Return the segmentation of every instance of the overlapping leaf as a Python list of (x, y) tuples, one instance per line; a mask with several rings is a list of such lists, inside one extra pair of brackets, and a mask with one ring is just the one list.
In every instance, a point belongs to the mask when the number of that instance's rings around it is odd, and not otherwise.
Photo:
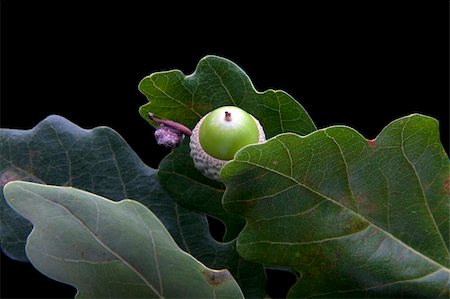
[[(54, 185), (70, 186), (89, 191), (116, 201), (126, 198), (133, 198), (148, 207), (162, 222), (180, 247), (211, 268), (228, 268), (240, 284), (246, 297), (260, 297), (264, 296), (265, 276), (262, 266), (242, 260), (237, 253), (234, 242), (224, 244), (216, 242), (210, 235), (206, 218), (179, 205), (161, 188), (156, 171), (145, 165), (121, 137), (110, 128), (100, 127), (89, 130), (85, 130), (58, 116), (50, 116), (40, 123), (31, 131), (0, 129), (0, 171), (1, 189), (10, 180), (23, 180)], [(31, 230), (31, 224), (11, 209), (5, 202), (1, 191), (0, 212), (0, 235), (2, 248), (6, 254), (15, 259), (23, 261), (27, 260), (24, 250), (26, 238)]]
[[(269, 90), (262, 93), (256, 91), (249, 78), (242, 69), (229, 60), (215, 56), (207, 56), (199, 61), (194, 73), (188, 76), (177, 70), (155, 73), (143, 79), (139, 85), (139, 90), (148, 98), (149, 102), (140, 108), (140, 115), (149, 122), (154, 125), (149, 119), (147, 113), (151, 112), (160, 117), (173, 120), (184, 124), (192, 129), (202, 116), (216, 108), (227, 105), (237, 106), (252, 114), (261, 122), (267, 137), (271, 137), (284, 132), (294, 132), (302, 135), (310, 133), (316, 129), (314, 124), (303, 107), (290, 96), (282, 91)], [(243, 223), (241, 219), (228, 214), (223, 209), (220, 199), (223, 193), (223, 185), (204, 178), (194, 167), (189, 156), (189, 150), (186, 144), (166, 157), (159, 167), (161, 182), (175, 200), (194, 210), (211, 215), (222, 220), (227, 226), (226, 240), (233, 239), (242, 227)]]
[(162, 184), (179, 203), (197, 211), (211, 215), (223, 221), (226, 225), (226, 229), (224, 237), (224, 241), (228, 241), (234, 239), (242, 229), (245, 223), (243, 219), (227, 212), (223, 209), (222, 202), (222, 197), (224, 192), (224, 188), (223, 184), (209, 179), (194, 168), (192, 159), (189, 154), (190, 150), (188, 142), (184, 142), (181, 146), (162, 160), (159, 166), (159, 175)]
[[(179, 208), (163, 190), (159, 184), (156, 171), (145, 165), (118, 134), (110, 128), (101, 127), (90, 130), (85, 130), (59, 116), (49, 116), (33, 129), (28, 131), (4, 129), (0, 129), (0, 171), (2, 179), (1, 187), (11, 180), (23, 180), (55, 185), (71, 186), (92, 192), (116, 200), (132, 197), (147, 205), (162, 221), (176, 240), (182, 240), (180, 229), (176, 222)], [(15, 213), (7, 206), (2, 197), (0, 225), (2, 247), (6, 254), (16, 259), (27, 260), (23, 251), (25, 240), (31, 229), (27, 221)], [(198, 220), (199, 216), (193, 212), (190, 216)]]
[(6, 185), (4, 189), (6, 200), (12, 208), (32, 223), (34, 227), (27, 241), (26, 252), (32, 264), (40, 271), (53, 279), (73, 285), (78, 289), (77, 297), (84, 298), (243, 298), (239, 286), (227, 270), (211, 270), (180, 249), (157, 217), (143, 205), (135, 201), (127, 199), (117, 203), (96, 195), (70, 187), (57, 187), (17, 181)]
[(447, 298), (450, 294), (449, 243), (449, 160), (440, 142), (437, 120), (419, 115), (412, 115), (393, 122), (386, 127), (375, 140), (368, 141), (352, 129), (345, 127), (331, 127), (303, 137), (293, 134), (282, 134), (263, 144), (246, 147), (236, 154), (235, 160), (225, 166), (220, 173), (227, 187), (224, 197), (224, 208), (247, 219), (247, 224), (238, 239), (238, 250), (243, 257), (259, 262), (289, 267), (301, 273), (301, 278), (289, 293), (289, 297), (414, 297)]
[(238, 106), (258, 118), (265, 130), (268, 137), (272, 137), (282, 132), (295, 132), (299, 134), (307, 134), (316, 129), (314, 124), (303, 107), (284, 91), (269, 90), (262, 93), (256, 91), (249, 78), (241, 68), (229, 60), (216, 56), (205, 56), (199, 63), (194, 73), (187, 76), (178, 70), (167, 71), (154, 73), (144, 78), (139, 84), (139, 89), (150, 101), (139, 109), (141, 116), (153, 125), (147, 114), (151, 112), (160, 117), (173, 120), (181, 123), (192, 129), (202, 116), (216, 108), (227, 105)]

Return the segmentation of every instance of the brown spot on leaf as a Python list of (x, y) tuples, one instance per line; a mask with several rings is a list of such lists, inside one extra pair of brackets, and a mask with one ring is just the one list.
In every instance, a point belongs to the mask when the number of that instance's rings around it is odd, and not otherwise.
[(203, 271), (203, 272), (209, 284), (214, 287), (220, 286), (222, 284), (232, 279), (233, 278), (229, 271), (225, 269), (221, 270), (215, 270), (207, 269)]
[(363, 204), (366, 200), (365, 196), (361, 195), (362, 194), (357, 194), (355, 197), (355, 199), (358, 205), (359, 205)]
[(444, 190), (448, 196), (449, 194), (450, 196), (450, 175), (449, 177), (447, 177), (446, 181), (445, 179), (443, 186), (444, 184)]
[(376, 146), (376, 139), (370, 139), (372, 140), (367, 140), (368, 144), (371, 148), (375, 148)]
[(360, 210), (369, 215), (375, 212), (377, 208), (376, 205), (373, 200), (370, 200), (366, 195), (362, 194), (356, 194), (355, 197), (357, 204), (360, 209)]

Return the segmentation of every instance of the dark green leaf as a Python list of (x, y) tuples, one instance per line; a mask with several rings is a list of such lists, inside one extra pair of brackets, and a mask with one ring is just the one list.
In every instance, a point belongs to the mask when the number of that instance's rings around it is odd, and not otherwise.
[(290, 297), (448, 297), (450, 278), (449, 261), (449, 160), (440, 142), (437, 120), (420, 115), (412, 115), (393, 122), (386, 127), (375, 140), (367, 140), (354, 130), (346, 127), (331, 127), (303, 137), (293, 134), (282, 134), (263, 144), (246, 147), (236, 154), (235, 160), (225, 166), (221, 173), (227, 188), (224, 197), (224, 208), (247, 219), (247, 224), (238, 239), (238, 251), (245, 258), (263, 263), (289, 267), (301, 273), (301, 278), (289, 292)]
[(147, 114), (151, 112), (159, 117), (176, 121), (181, 123), (192, 129), (202, 116), (216, 108), (228, 105), (238, 106), (255, 116), (261, 123), (265, 130), (267, 137), (271, 137), (283, 132), (295, 132), (303, 135), (314, 131), (316, 127), (303, 107), (284, 91), (269, 90), (262, 93), (255, 90), (249, 78), (241, 68), (229, 60), (215, 56), (205, 56), (199, 63), (194, 73), (187, 76), (178, 70), (167, 71), (154, 73), (144, 78), (139, 84), (139, 89), (150, 101), (139, 109), (142, 117), (152, 124)]
[(211, 215), (224, 222), (226, 229), (224, 240), (227, 241), (234, 239), (242, 229), (245, 223), (243, 219), (227, 212), (223, 209), (222, 202), (222, 198), (224, 191), (224, 184), (208, 179), (195, 169), (189, 153), (190, 149), (187, 141), (183, 143), (179, 148), (163, 159), (159, 166), (159, 175), (162, 184), (177, 201), (179, 203), (197, 211)]
[[(303, 107), (285, 92), (270, 90), (261, 93), (255, 90), (249, 78), (241, 68), (229, 60), (215, 56), (207, 56), (199, 61), (194, 73), (187, 76), (177, 70), (155, 73), (143, 79), (139, 85), (139, 90), (148, 98), (149, 103), (140, 108), (140, 115), (152, 124), (148, 117), (148, 112), (152, 112), (159, 117), (176, 121), (188, 126), (192, 129), (202, 116), (216, 108), (227, 105), (237, 106), (247, 111), (257, 118), (263, 127), (268, 138), (284, 132), (294, 132), (302, 135), (314, 131), (316, 127)], [(164, 159), (159, 166), (161, 182), (164, 187), (175, 200), (193, 210), (208, 214), (223, 221), (227, 228), (226, 241), (235, 238), (243, 225), (243, 220), (227, 213), (223, 208), (221, 200), (224, 189), (223, 184), (212, 181), (206, 178), (195, 169), (189, 155), (189, 148), (186, 140), (184, 145), (175, 150)]]
[[(149, 208), (162, 222), (180, 247), (211, 268), (227, 268), (241, 285), (246, 297), (260, 297), (264, 295), (265, 278), (263, 266), (243, 261), (236, 252), (235, 242), (224, 244), (216, 242), (211, 236), (205, 216), (191, 211), (177, 204), (160, 186), (157, 172), (144, 164), (118, 133), (107, 127), (100, 127), (89, 130), (85, 130), (58, 116), (50, 116), (31, 130), (22, 130), (0, 129), (0, 167), (1, 189), (10, 180), (24, 180), (54, 185), (71, 186), (101, 195), (115, 201), (130, 198), (137, 200)], [(27, 260), (24, 250), (26, 238), (31, 230), (31, 224), (11, 209), (5, 202), (1, 191), (0, 212), (0, 234), (2, 250), (12, 258), (23, 261)]]
[(244, 298), (236, 282), (227, 270), (211, 270), (180, 249), (158, 218), (143, 205), (135, 201), (127, 199), (116, 203), (100, 196), (70, 187), (56, 187), (26, 182), (16, 181), (6, 185), (4, 189), (7, 202), (14, 210), (33, 223), (33, 229), (27, 240), (26, 252), (32, 264), (40, 271), (53, 279), (73, 285), (78, 289), (76, 297), (83, 298)]

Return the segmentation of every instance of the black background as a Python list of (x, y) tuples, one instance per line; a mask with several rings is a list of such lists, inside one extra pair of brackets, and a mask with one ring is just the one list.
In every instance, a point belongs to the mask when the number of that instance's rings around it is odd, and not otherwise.
[[(442, 141), (448, 153), (449, 117), (449, 57), (448, 2), (420, 1), (359, 1), (249, 2), (165, 1), (157, 2), (81, 1), (77, 2), (37, 1), (1, 1), (1, 127), (29, 129), (50, 114), (60, 114), (84, 128), (106, 125), (118, 131), (148, 165), (156, 167), (167, 151), (155, 146), (152, 129), (138, 114), (138, 108), (148, 100), (137, 91), (137, 84), (143, 77), (155, 71), (179, 69), (188, 74), (193, 72), (199, 59), (208, 54), (220, 55), (235, 62), (245, 70), (258, 90), (283, 89), (301, 102), (319, 128), (337, 124), (346, 124), (356, 129), (368, 138), (373, 138), (391, 121), (411, 113), (420, 113), (435, 117), (440, 121)], [(33, 269), (31, 265), (14, 262), (2, 255), (1, 264), (1, 297), (70, 297), (75, 293), (73, 289), (47, 279)], [(270, 294), (275, 297), (284, 295), (294, 278), (270, 271)]]

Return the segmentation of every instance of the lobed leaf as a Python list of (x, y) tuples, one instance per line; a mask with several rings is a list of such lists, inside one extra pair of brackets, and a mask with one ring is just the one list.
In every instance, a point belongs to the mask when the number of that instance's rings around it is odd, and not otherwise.
[[(182, 208), (175, 204), (160, 186), (156, 171), (143, 163), (122, 138), (118, 133), (108, 127), (100, 127), (89, 130), (83, 129), (60, 116), (53, 115), (48, 117), (31, 130), (0, 129), (0, 160), (1, 188), (10, 180), (23, 180), (53, 185), (70, 186), (92, 192), (109, 198), (113, 200), (120, 200), (131, 197), (139, 200), (155, 212), (176, 240), (182, 240), (180, 229), (176, 221)], [(19, 260), (26, 261), (24, 250), (25, 240), (31, 230), (31, 225), (6, 205), (2, 195), (1, 205), (0, 234), (2, 249), (11, 257)], [(197, 221), (202, 217), (197, 214), (191, 213), (192, 220)]]
[(7, 202), (14, 210), (33, 223), (34, 227), (27, 241), (26, 252), (31, 262), (39, 271), (56, 280), (73, 285), (78, 289), (77, 298), (243, 298), (239, 286), (227, 270), (211, 270), (180, 249), (157, 217), (143, 205), (135, 201), (126, 199), (119, 202), (114, 202), (100, 196), (73, 188), (48, 186), (33, 183), (16, 181), (6, 185), (4, 189)]
[[(154, 126), (147, 114), (151, 112), (159, 117), (173, 120), (181, 123), (193, 129), (200, 118), (216, 108), (227, 105), (237, 106), (247, 111), (257, 118), (263, 127), (268, 138), (284, 132), (293, 132), (304, 135), (316, 130), (315, 125), (303, 107), (284, 91), (268, 90), (264, 92), (257, 92), (249, 78), (241, 68), (229, 60), (215, 56), (205, 56), (199, 63), (194, 73), (187, 76), (178, 70), (153, 73), (142, 80), (139, 85), (139, 89), (150, 101), (139, 109), (141, 116)], [(199, 172), (195, 168), (189, 156), (189, 148), (186, 140), (184, 145), (176, 149), (161, 162), (159, 169), (159, 175), (163, 186), (176, 201), (193, 210), (210, 215), (223, 221), (227, 228), (226, 241), (234, 239), (243, 226), (243, 220), (226, 212), (221, 203), (221, 198), (224, 191), (224, 185), (207, 179)]]
[(225, 187), (222, 183), (211, 180), (195, 169), (190, 154), (190, 149), (187, 141), (182, 143), (180, 147), (175, 150), (162, 160), (159, 166), (159, 176), (163, 185), (177, 202), (189, 208), (199, 212), (211, 215), (225, 223), (226, 229), (224, 237), (224, 241), (229, 241), (235, 239), (244, 226), (245, 222), (243, 219), (227, 212), (223, 209), (222, 202)]
[(246, 259), (267, 264), (289, 267), (299, 272), (302, 276), (289, 292), (289, 297), (411, 297), (446, 298), (450, 295), (449, 214), (450, 209), (449, 190), (449, 160), (440, 142), (437, 120), (421, 115), (412, 115), (395, 121), (388, 125), (375, 140), (368, 141), (352, 128), (336, 126), (317, 131), (305, 137), (290, 133), (277, 136), (264, 144), (248, 146), (237, 153), (235, 159), (223, 168), (221, 174), (227, 188), (224, 197), (224, 207), (229, 211), (245, 218), (247, 222), (238, 239), (238, 251)]
[[(1, 190), (8, 181), (23, 180), (53, 185), (71, 186), (101, 195), (115, 201), (131, 197), (148, 207), (161, 221), (177, 243), (179, 247), (212, 268), (227, 268), (240, 284), (246, 297), (261, 298), (265, 293), (265, 274), (262, 266), (242, 259), (236, 251), (235, 241), (227, 243), (218, 243), (211, 237), (206, 217), (189, 210), (178, 204), (164, 191), (159, 182), (157, 171), (144, 164), (118, 133), (108, 127), (98, 127), (91, 130), (83, 129), (60, 116), (50, 116), (30, 130), (0, 129), (0, 186)], [(11, 209), (0, 191), (0, 240), (3, 251), (12, 258), (22, 261), (28, 261), (24, 250), (27, 237), (32, 227), (28, 221)]]
[(255, 90), (253, 85), (249, 78), (241, 68), (229, 60), (221, 57), (211, 55), (202, 58), (198, 64), (194, 73), (187, 76), (178, 70), (156, 72), (142, 79), (138, 87), (150, 102), (140, 107), (139, 111), (142, 117), (154, 126), (154, 123), (148, 118), (148, 111), (159, 117), (179, 122), (192, 129), (200, 119), (204, 115), (218, 107), (229, 105), (240, 107), (256, 117), (264, 128), (268, 137), (274, 136), (282, 132), (293, 132), (301, 134), (307, 134), (317, 129), (304, 108), (289, 95), (283, 91), (268, 90), (262, 93)]

